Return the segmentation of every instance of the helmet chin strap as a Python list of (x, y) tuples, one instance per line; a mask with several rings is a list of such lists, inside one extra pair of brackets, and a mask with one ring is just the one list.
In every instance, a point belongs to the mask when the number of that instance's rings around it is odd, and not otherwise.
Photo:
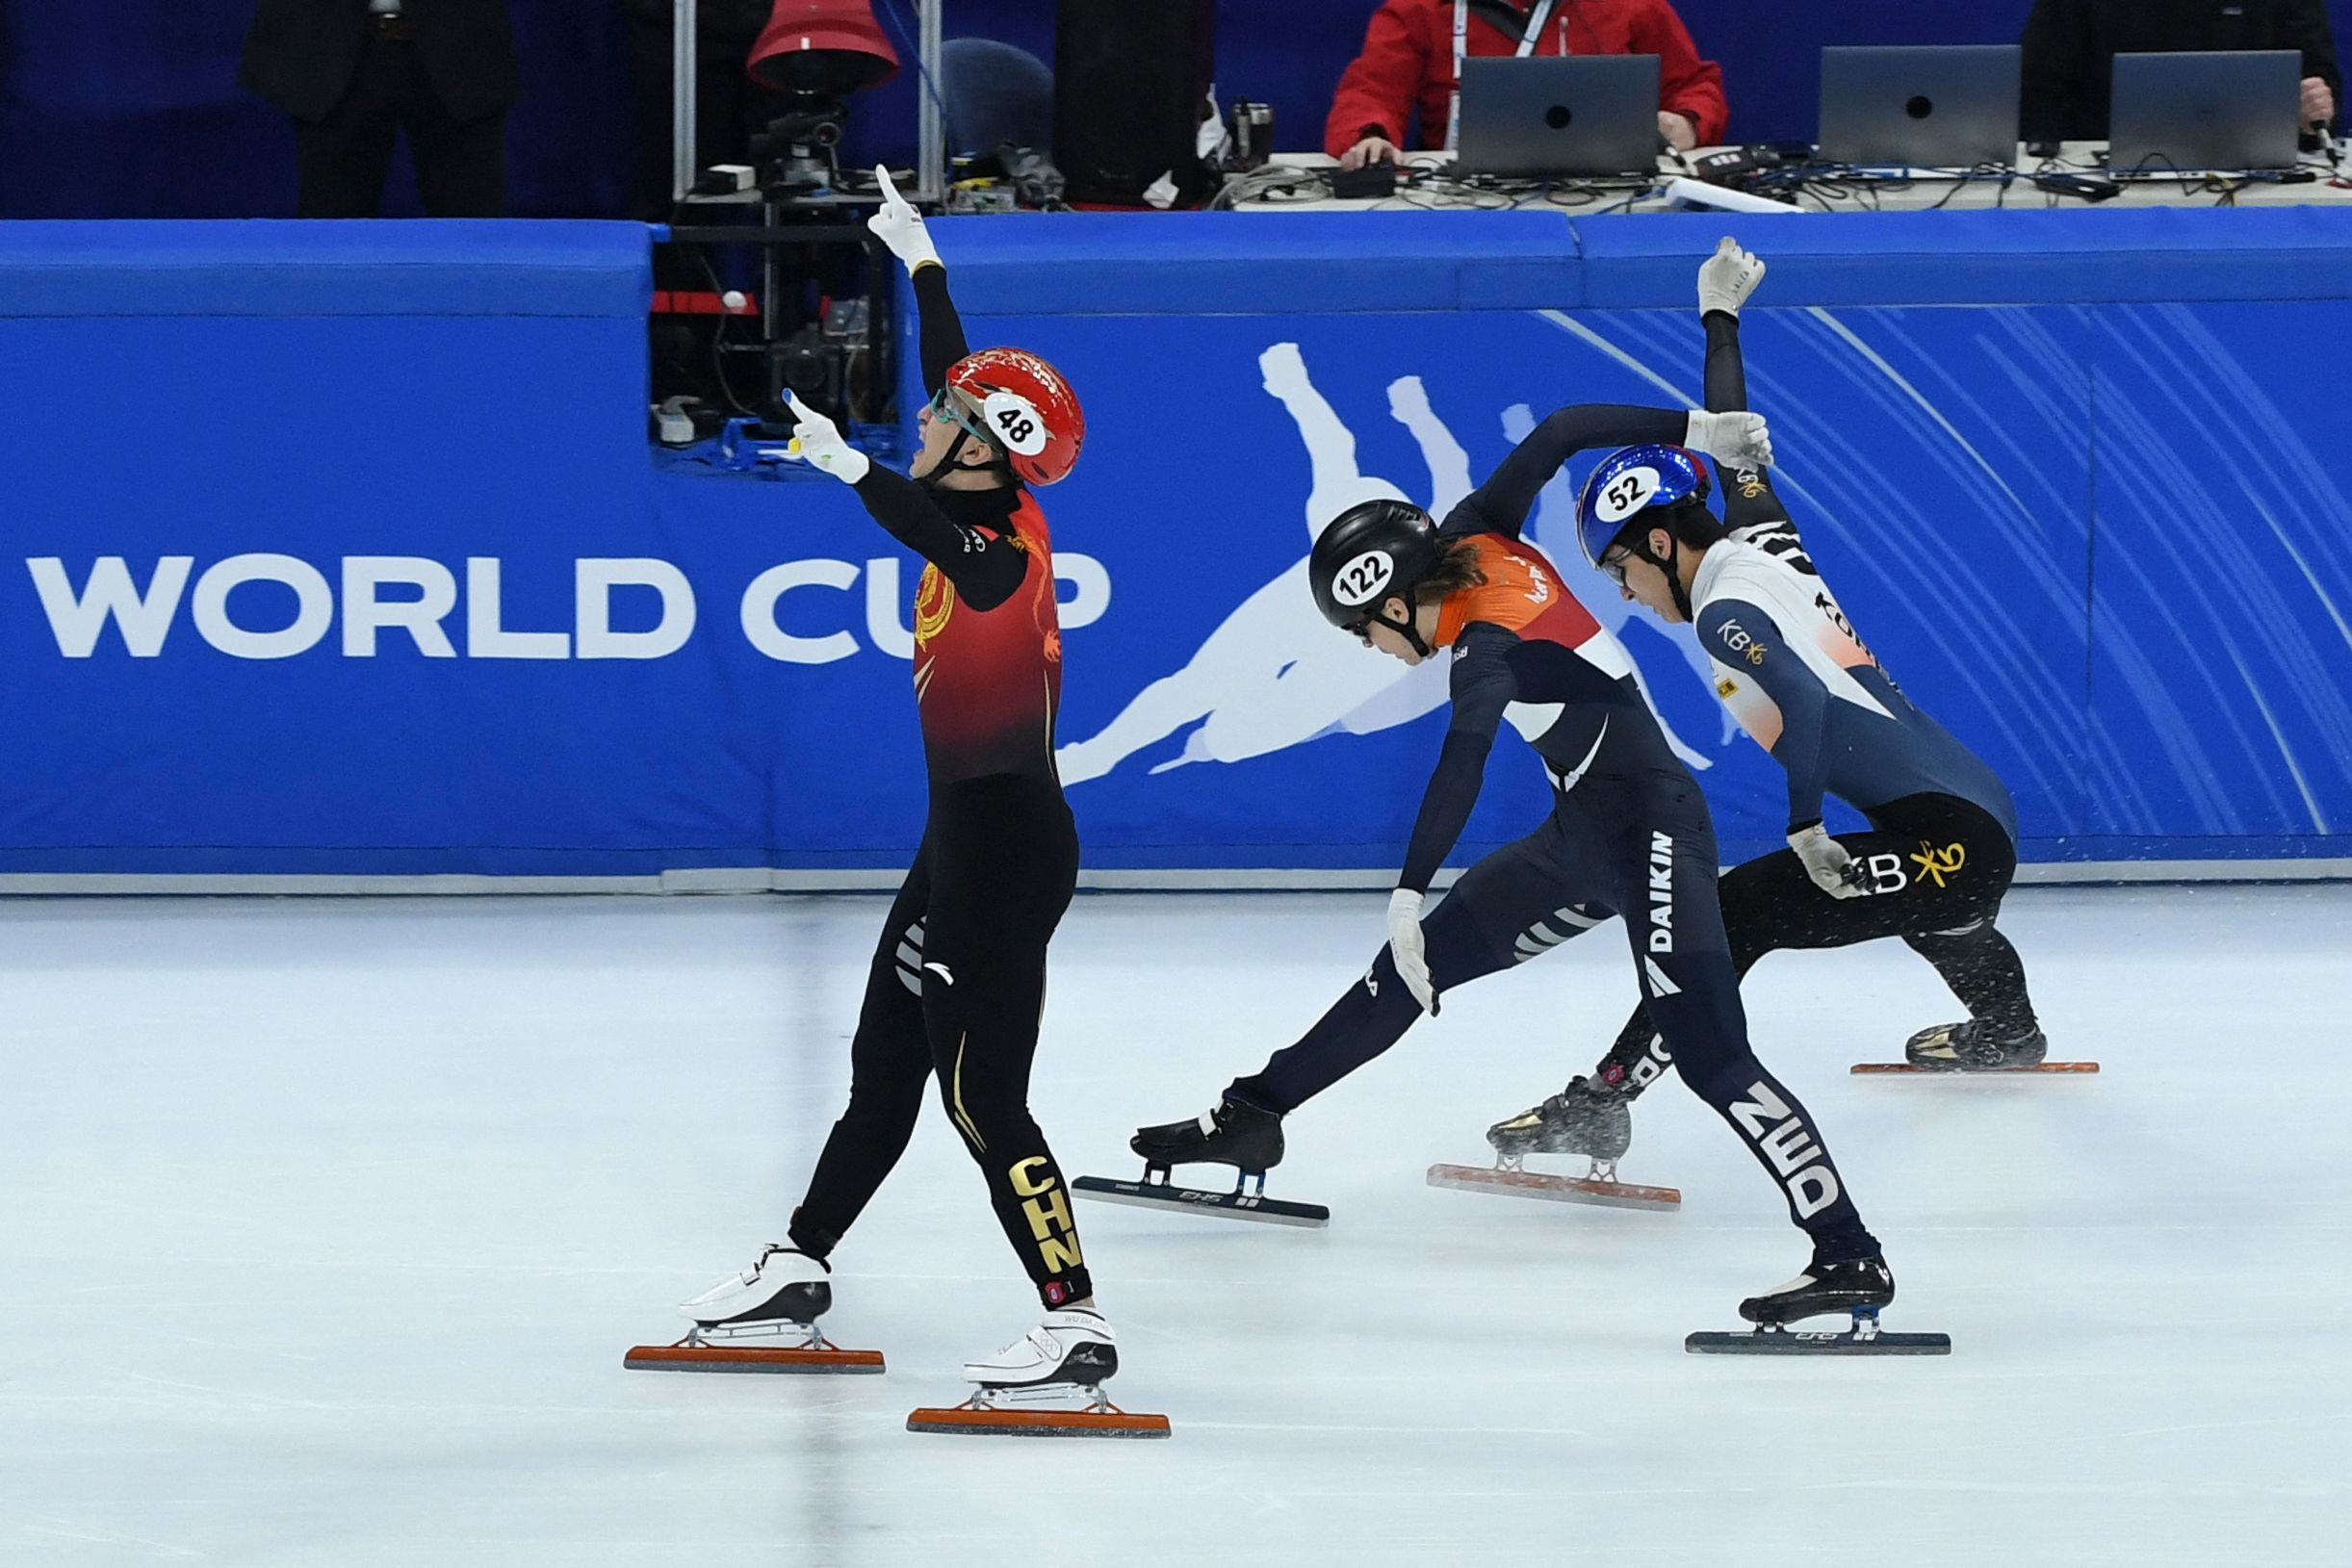
[(1419, 604), (1416, 600), (1407, 598), (1407, 603), (1412, 606), (1411, 613), (1403, 621), (1394, 620), (1375, 610), (1367, 617), (1367, 621), (1386, 627), (1403, 637), (1421, 658), (1433, 657), (1434, 651), (1420, 634), (1417, 625)]
[(1652, 565), (1661, 571), (1665, 578), (1673, 603), (1685, 623), (1694, 623), (1694, 613), (1687, 591), (1681, 582), (1678, 568), (1680, 543), (1669, 529), (1669, 554), (1662, 558), (1650, 550), (1645, 530), (1643, 538), (1629, 544), (1628, 553)]
[(958, 465), (956, 460), (966, 446), (976, 438), (960, 421), (955, 421), (955, 434), (934, 467), (915, 482), (926, 489), (935, 489), (945, 476), (954, 472), (995, 472), (1013, 478), (1009, 463), (1000, 453), (988, 463), (979, 465)]

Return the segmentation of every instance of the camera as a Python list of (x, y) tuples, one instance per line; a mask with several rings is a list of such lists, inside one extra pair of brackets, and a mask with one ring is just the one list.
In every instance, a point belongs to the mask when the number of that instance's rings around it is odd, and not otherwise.
[(845, 105), (839, 99), (811, 98), (775, 119), (750, 140), (749, 154), (762, 172), (762, 189), (788, 198), (831, 188), (837, 175), (836, 152), (846, 116)]

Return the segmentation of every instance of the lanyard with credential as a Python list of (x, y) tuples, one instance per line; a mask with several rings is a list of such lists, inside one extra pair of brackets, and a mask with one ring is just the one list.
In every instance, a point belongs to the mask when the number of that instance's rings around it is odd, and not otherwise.
[[(1455, 0), (1452, 47), (1454, 70), (1454, 86), (1450, 100), (1445, 147), (1451, 150), (1457, 145), (1460, 109), (1460, 75), (1466, 49), (1468, 0)], [(1556, 0), (1539, 0), (1515, 49), (1514, 58), (1525, 58), (1532, 54), (1549, 19)]]

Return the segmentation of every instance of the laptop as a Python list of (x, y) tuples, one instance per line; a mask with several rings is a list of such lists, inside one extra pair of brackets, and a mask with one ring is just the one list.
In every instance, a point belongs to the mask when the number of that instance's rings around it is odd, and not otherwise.
[(1858, 166), (1965, 169), (1986, 165), (2009, 167), (2017, 158), (2022, 51), (2018, 45), (1960, 45), (1952, 46), (1831, 47), (1822, 49), (1819, 155), (1823, 162)]
[(2226, 170), (2287, 168), (2297, 164), (2302, 57), (2298, 50), (2147, 53), (2117, 54), (2112, 62), (2109, 174), (2169, 174), (2179, 169)]
[(1659, 129), (1659, 59), (1652, 54), (1549, 58), (1470, 58), (1462, 61), (1456, 173), (1514, 177), (1655, 175), (1662, 143)]

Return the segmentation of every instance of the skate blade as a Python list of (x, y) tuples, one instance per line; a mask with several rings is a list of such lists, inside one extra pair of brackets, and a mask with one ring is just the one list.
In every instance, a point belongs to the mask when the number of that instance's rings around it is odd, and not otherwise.
[(815, 1374), (879, 1374), (885, 1371), (884, 1355), (878, 1350), (845, 1350), (825, 1343), (811, 1347), (762, 1347), (724, 1346), (684, 1341), (668, 1346), (640, 1346), (632, 1348), (625, 1356), (624, 1369), (722, 1373)]
[(2102, 1069), (2097, 1062), (2045, 1062), (2037, 1065), (1980, 1068), (1927, 1067), (1910, 1063), (1866, 1063), (1853, 1065), (1849, 1070), (1851, 1075), (1873, 1075), (1895, 1074), (1960, 1078), (1998, 1075), (2034, 1074), (2096, 1074)]
[(1441, 1164), (1429, 1168), (1427, 1179), (1429, 1186), (1459, 1191), (1495, 1193), (1549, 1200), (1655, 1211), (1678, 1211), (1682, 1196), (1677, 1189), (1601, 1181), (1498, 1169)]
[(1302, 1227), (1322, 1227), (1330, 1222), (1329, 1207), (1237, 1193), (1213, 1193), (1162, 1182), (1131, 1181), (1080, 1175), (1070, 1183), (1074, 1193), (1099, 1200), (1165, 1210), (1213, 1214), (1235, 1219)]
[(1068, 1394), (1088, 1400), (1082, 1408), (1005, 1408), (990, 1399), (1036, 1399), (1043, 1389), (1008, 1389), (975, 1395), (960, 1405), (913, 1411), (906, 1419), (907, 1431), (942, 1431), (962, 1436), (1168, 1436), (1168, 1415), (1137, 1415), (1105, 1400), (1099, 1389), (1068, 1389)]
[(1865, 1337), (1852, 1330), (1827, 1331), (1768, 1330), (1761, 1327), (1747, 1332), (1694, 1332), (1686, 1337), (1687, 1353), (1746, 1355), (1950, 1355), (1951, 1345), (1949, 1334), (1879, 1332)]

